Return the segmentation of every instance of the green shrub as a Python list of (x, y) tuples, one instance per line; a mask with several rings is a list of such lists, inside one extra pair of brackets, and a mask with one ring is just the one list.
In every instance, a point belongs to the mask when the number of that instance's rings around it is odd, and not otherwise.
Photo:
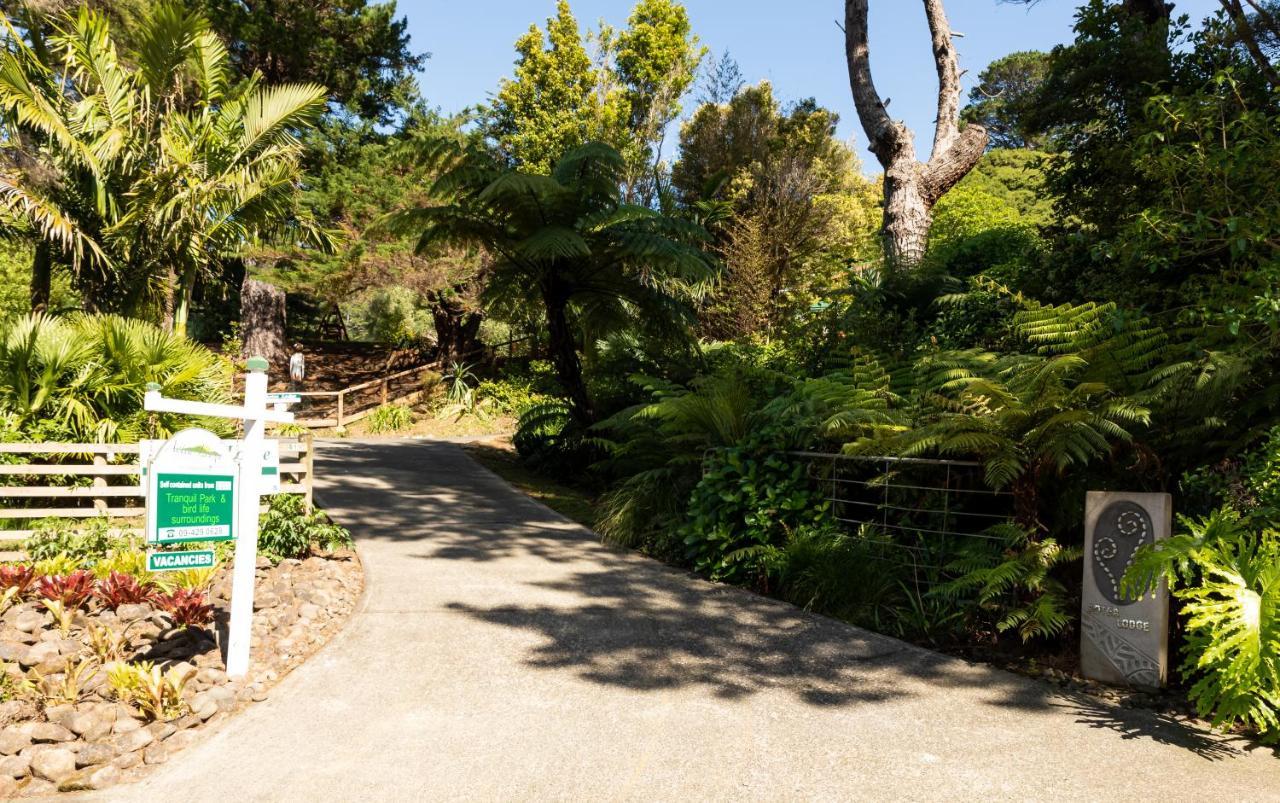
[(381, 434), (399, 432), (413, 425), (413, 412), (408, 406), (396, 403), (380, 405), (368, 418), (368, 432), (372, 434)]
[[(188, 416), (145, 413), (141, 407), (147, 383), (158, 382), (166, 396), (213, 402), (229, 401), (231, 365), (201, 346), (142, 321), (111, 315), (74, 315), (63, 319), (33, 314), (0, 325), (0, 414), (8, 418), (13, 428), (31, 439), (105, 442), (132, 441), (144, 436), (164, 437), (194, 421)], [(229, 433), (226, 421), (198, 420), (199, 425)]]
[(1080, 558), (1080, 548), (1064, 547), (1051, 537), (1036, 538), (1024, 529), (1010, 523), (990, 527), (983, 535), (1001, 540), (967, 538), (958, 555), (944, 566), (948, 572), (958, 574), (956, 578), (933, 589), (931, 594), (969, 612), (974, 620), (969, 626), (984, 629), (992, 627), (998, 632), (1016, 630), (1024, 642), (1059, 635), (1074, 619), (1073, 609), (1077, 603), (1059, 580), (1052, 576), (1053, 571)]
[(351, 534), (344, 528), (329, 521), (323, 513), (317, 510), (307, 511), (302, 497), (294, 494), (277, 494), (272, 497), (268, 510), (261, 516), (258, 543), (259, 552), (275, 562), (288, 558), (302, 558), (308, 555), (313, 545), (327, 550), (351, 545)]
[(24, 541), (23, 548), (31, 561), (43, 561), (63, 556), (80, 567), (92, 567), (99, 562), (109, 559), (113, 554), (137, 551), (141, 548), (136, 540), (124, 535), (105, 516), (79, 521), (70, 519), (54, 518), (41, 520), (34, 525), (32, 534)]
[(1137, 598), (1161, 578), (1169, 582), (1187, 620), (1182, 672), (1194, 682), (1188, 694), (1201, 716), (1209, 718), (1219, 728), (1241, 722), (1258, 730), (1267, 742), (1280, 740), (1280, 532), (1269, 528), (1254, 532), (1236, 511), (1223, 508), (1202, 519), (1179, 518), (1185, 532), (1140, 550), (1122, 581), (1122, 591), (1128, 598)]
[(535, 390), (533, 381), (528, 379), (510, 378), (505, 377), (497, 380), (480, 380), (474, 389), (478, 399), (488, 402), (495, 414), (518, 417), (531, 408), (552, 401), (554, 397)]
[(807, 526), (818, 526), (824, 523), (829, 505), (821, 493), (810, 486), (805, 461), (789, 459), (786, 455), (754, 445), (745, 445), (718, 451), (709, 456), (702, 478), (694, 489), (689, 506), (687, 522), (682, 530), (688, 558), (696, 570), (716, 580), (743, 581), (758, 579), (768, 571), (769, 563), (789, 534)]

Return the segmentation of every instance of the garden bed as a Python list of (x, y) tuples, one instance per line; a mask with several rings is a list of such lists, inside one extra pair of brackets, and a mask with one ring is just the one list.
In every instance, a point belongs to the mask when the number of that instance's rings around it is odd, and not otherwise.
[[(203, 577), (194, 574), (176, 577), (173, 591), (151, 591), (139, 602), (128, 578), (120, 573), (95, 580), (84, 571), (32, 581), (11, 597), (12, 603), (0, 618), (0, 660), (4, 660), (3, 700), (0, 704), (0, 796), (31, 796), (60, 791), (102, 789), (133, 778), (199, 741), (208, 730), (243, 706), (266, 699), (273, 684), (322, 645), (344, 624), (360, 596), (364, 573), (353, 550), (339, 549), (301, 559), (258, 560), (251, 666), (247, 677), (232, 680), (225, 674), (222, 648), (228, 620), (231, 573), (226, 565)], [(79, 602), (67, 587), (87, 584), (90, 590)], [(11, 566), (0, 580), (11, 580), (24, 569)], [(200, 611), (202, 586), (212, 610)], [(48, 599), (63, 590), (66, 603)]]

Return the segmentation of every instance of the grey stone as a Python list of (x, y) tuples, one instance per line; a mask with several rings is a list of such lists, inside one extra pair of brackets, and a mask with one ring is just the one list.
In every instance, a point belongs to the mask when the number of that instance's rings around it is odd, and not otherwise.
[(52, 794), (57, 790), (57, 785), (49, 781), (37, 778), (30, 778), (22, 788), (22, 793), (24, 797), (37, 797)]
[(111, 732), (111, 722), (101, 710), (94, 710), (90, 711), (78, 711), (63, 720), (63, 724), (68, 730), (89, 742), (95, 742)]
[(149, 615), (151, 611), (150, 607), (144, 604), (122, 604), (116, 610), (116, 616), (122, 621), (131, 621), (143, 618)]
[(120, 779), (120, 769), (110, 764), (102, 766), (90, 767), (74, 774), (60, 783), (58, 787), (59, 791), (85, 791), (105, 789), (116, 784)]
[(86, 744), (77, 754), (76, 759), (77, 766), (83, 767), (108, 763), (118, 755), (117, 751), (110, 745), (105, 743)]
[(7, 775), (0, 774), (0, 799), (7, 799), (15, 796), (18, 790), (18, 781)]
[(138, 730), (143, 727), (141, 723), (131, 715), (126, 716), (118, 716), (112, 727), (112, 733), (120, 734)]
[(196, 678), (202, 682), (211, 685), (220, 685), (226, 682), (228, 678), (227, 674), (221, 669), (214, 667), (206, 667), (198, 671)]
[(161, 764), (167, 762), (169, 755), (166, 746), (162, 743), (155, 743), (146, 748), (143, 754), (144, 762), (148, 765)]
[(112, 765), (122, 770), (127, 770), (141, 763), (142, 759), (141, 754), (134, 752), (123, 754), (112, 760)]
[(42, 750), (31, 759), (31, 772), (34, 776), (46, 779), (55, 783), (61, 782), (75, 773), (76, 769), (76, 756), (72, 751), (60, 748)]
[(108, 743), (121, 754), (135, 752), (144, 748), (154, 742), (154, 736), (145, 729), (138, 729), (115, 735)]
[(29, 648), (27, 644), (21, 642), (6, 640), (0, 641), (0, 660), (9, 663), (19, 663), (25, 658)]
[(19, 662), (25, 666), (36, 667), (52, 664), (56, 666), (59, 664), (60, 650), (57, 642), (43, 641), (30, 647)]
[(32, 707), (31, 703), (21, 700), (8, 700), (0, 703), (0, 724), (12, 722), (25, 718)]
[(192, 730), (182, 730), (172, 736), (164, 742), (166, 749), (171, 753), (183, 750), (189, 747), (200, 739), (200, 732)]
[(29, 774), (30, 770), (30, 757), (14, 755), (0, 759), (0, 776), (4, 776), (14, 778), (22, 778)]
[(157, 742), (163, 741), (173, 735), (177, 730), (176, 726), (168, 722), (156, 722), (145, 727), (152, 735)]
[(24, 726), (27, 733), (34, 742), (69, 742), (75, 740), (75, 734), (63, 726), (47, 722), (33, 722)]
[(195, 714), (191, 713), (178, 719), (173, 722), (176, 728), (180, 731), (188, 729), (200, 724), (201, 718)]
[(32, 740), (30, 734), (15, 726), (6, 726), (0, 733), (0, 754), (7, 755), (14, 755), (31, 744)]
[(25, 610), (18, 614), (13, 621), (13, 626), (18, 630), (28, 633), (33, 633), (42, 628), (51, 619), (47, 614), (32, 610)]
[(1121, 580), (1140, 548), (1170, 537), (1173, 497), (1160, 493), (1089, 492), (1085, 496), (1085, 553), (1082, 598), (1080, 665), (1083, 675), (1088, 679), (1143, 689), (1159, 689), (1167, 680), (1168, 592), (1163, 584), (1138, 600), (1128, 600), (1121, 592)]

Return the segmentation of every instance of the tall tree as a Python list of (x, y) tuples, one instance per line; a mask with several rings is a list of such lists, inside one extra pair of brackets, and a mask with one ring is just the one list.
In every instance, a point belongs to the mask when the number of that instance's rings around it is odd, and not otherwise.
[(868, 18), (869, 0), (845, 0), (846, 55), (852, 91), (858, 115), (873, 152), (884, 169), (884, 232), (886, 259), (893, 267), (912, 268), (924, 257), (933, 205), (975, 166), (987, 147), (987, 131), (978, 123), (960, 127), (959, 111), (961, 89), (958, 59), (942, 0), (923, 0), (932, 40), (935, 70), (938, 78), (936, 127), (930, 159), (923, 164), (917, 160), (913, 133), (903, 122), (892, 119), (873, 82), (870, 61)]
[(167, 3), (156, 7), (137, 33), (137, 51), (122, 57), (105, 16), (86, 9), (58, 21), (44, 60), (5, 20), (11, 45), (0, 58), (0, 108), (4, 114), (7, 160), (0, 168), (0, 196), (8, 221), (39, 235), (33, 281), (52, 265), (68, 267), (91, 307), (137, 311), (159, 311), (182, 332), (196, 282), (224, 260), (273, 235), (309, 233), (322, 240), (296, 208), (301, 147), (293, 132), (308, 126), (324, 106), (325, 90), (315, 85), (261, 86), (258, 76), (234, 87), (225, 49), (201, 17)]
[[(548, 20), (545, 33), (534, 25), (515, 45), (518, 53), (514, 77), (503, 80), (491, 104), (484, 110), (486, 131), (515, 165), (544, 172), (565, 151), (591, 140), (606, 141), (622, 153), (626, 162), (623, 180), (627, 200), (649, 203), (656, 195), (662, 141), (669, 126), (682, 112), (681, 100), (691, 86), (705, 51), (694, 34), (685, 8), (674, 0), (638, 0), (622, 30), (603, 25), (599, 31), (582, 34), (567, 0), (559, 0), (556, 17)], [(594, 45), (594, 58), (587, 45)]]
[(526, 170), (544, 172), (565, 152), (590, 140), (618, 141), (626, 127), (627, 111), (620, 89), (597, 91), (604, 83), (585, 46), (581, 32), (567, 0), (558, 0), (556, 16), (547, 20), (545, 34), (535, 24), (516, 42), (517, 58), (514, 77), (502, 81), (492, 103), (485, 111), (485, 129), (511, 163)]
[(1027, 116), (1048, 71), (1050, 54), (1039, 51), (1021, 51), (1007, 55), (993, 62), (979, 74), (977, 85), (972, 88), (968, 96), (969, 104), (963, 111), (962, 117), (965, 121), (982, 125), (989, 134), (989, 147), (1038, 149), (1043, 147), (1044, 134), (1031, 129), (1027, 121)]
[(415, 73), (422, 68), (429, 55), (411, 51), (406, 18), (397, 16), (396, 1), (344, 0), (186, 0), (187, 4), (203, 13), (224, 40), (240, 75), (261, 74), (266, 84), (313, 83), (328, 87), (331, 100), (367, 120), (386, 124), (417, 95)]
[(562, 156), (548, 175), (507, 169), (484, 150), (444, 143), (438, 151), (446, 167), (432, 189), (439, 203), (396, 215), (391, 224), (400, 231), (420, 234), (418, 248), (427, 252), (442, 243), (484, 247), (494, 258), (484, 294), (491, 304), (516, 303), (543, 310), (552, 361), (577, 421), (584, 426), (595, 422), (595, 408), (584, 379), (580, 354), (585, 344), (624, 327), (637, 326), (652, 332), (685, 332), (674, 324), (684, 309), (683, 303), (698, 296), (712, 275), (710, 263), (699, 247), (703, 232), (692, 223), (622, 201), (620, 186), (626, 163), (618, 152), (604, 143), (589, 143)]
[(672, 170), (672, 182), (684, 203), (702, 207), (723, 206), (728, 214), (714, 229), (726, 271), (702, 313), (707, 332), (716, 338), (732, 338), (769, 333), (804, 310), (874, 237), (867, 223), (879, 214), (873, 185), (862, 176), (853, 150), (834, 137), (838, 116), (809, 99), (783, 111), (774, 97), (770, 83), (740, 89), (727, 104), (704, 103), (681, 129), (681, 157)]

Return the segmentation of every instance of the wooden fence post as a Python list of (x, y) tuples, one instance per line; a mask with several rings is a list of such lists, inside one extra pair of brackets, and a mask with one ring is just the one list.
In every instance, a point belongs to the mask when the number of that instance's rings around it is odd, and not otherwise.
[(304, 467), (305, 471), (305, 509), (309, 512), (313, 510), (314, 475), (314, 436), (308, 432), (303, 439), (305, 447)]
[(340, 390), (337, 396), (337, 415), (336, 413), (337, 422), (336, 427), (343, 427), (344, 409), (344, 395), (345, 391)]
[[(105, 497), (96, 497), (93, 503), (96, 514), (104, 516), (108, 503)], [(99, 475), (94, 477), (92, 483), (94, 488), (107, 487), (107, 481), (105, 476)], [(105, 466), (107, 463), (107, 457), (101, 454), (95, 454), (92, 461), (94, 466)]]
[(388, 380), (384, 377), (381, 381), (380, 389), (381, 401), (381, 405), (386, 405), (388, 401)]

